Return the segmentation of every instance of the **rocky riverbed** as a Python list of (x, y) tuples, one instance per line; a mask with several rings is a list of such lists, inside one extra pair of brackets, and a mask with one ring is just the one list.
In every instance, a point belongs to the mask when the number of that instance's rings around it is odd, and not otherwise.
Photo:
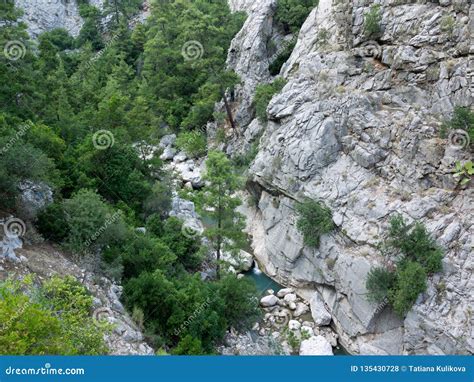
[(320, 298), (316, 296), (309, 302), (304, 300), (291, 288), (284, 288), (277, 291), (268, 290), (259, 302), (263, 312), (263, 319), (255, 324), (251, 331), (246, 333), (238, 333), (232, 330), (226, 335), (225, 344), (219, 350), (220, 354), (230, 355), (333, 355), (334, 348), (338, 348), (338, 335), (330, 328), (331, 318)]

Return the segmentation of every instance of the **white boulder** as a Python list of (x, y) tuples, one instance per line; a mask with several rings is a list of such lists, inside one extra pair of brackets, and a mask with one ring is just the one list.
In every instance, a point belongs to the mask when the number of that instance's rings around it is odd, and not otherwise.
[(271, 307), (276, 305), (278, 301), (278, 298), (274, 295), (267, 295), (269, 296), (264, 296), (260, 301), (261, 306), (266, 307)]
[(282, 288), (284, 289), (280, 289), (277, 293), (277, 296), (280, 298), (282, 298), (286, 296), (287, 294), (294, 293), (294, 290), (291, 288)]
[(302, 341), (301, 343), (300, 350), (299, 354), (305, 356), (303, 355), (310, 356), (318, 356), (318, 355), (322, 356), (333, 355), (332, 347), (328, 341), (322, 336), (313, 336), (308, 339)]

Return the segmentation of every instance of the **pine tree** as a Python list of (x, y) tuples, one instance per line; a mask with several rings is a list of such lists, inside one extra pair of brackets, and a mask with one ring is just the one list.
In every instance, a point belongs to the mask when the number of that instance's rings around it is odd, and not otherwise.
[(216, 151), (210, 151), (206, 163), (206, 173), (204, 178), (208, 183), (207, 187), (200, 195), (198, 202), (203, 214), (209, 217), (214, 222), (214, 226), (207, 229), (204, 234), (210, 241), (212, 246), (216, 253), (217, 263), (216, 269), (218, 278), (220, 273), (220, 261), (223, 250), (234, 251), (242, 247), (245, 240), (245, 235), (242, 231), (245, 225), (244, 217), (235, 210), (242, 202), (234, 193), (239, 189), (240, 180), (235, 173), (230, 160), (226, 157), (224, 153)]

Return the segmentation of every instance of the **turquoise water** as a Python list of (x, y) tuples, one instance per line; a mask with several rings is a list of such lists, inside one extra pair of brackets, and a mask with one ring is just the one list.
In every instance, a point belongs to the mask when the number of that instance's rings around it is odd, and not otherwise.
[(255, 267), (249, 271), (244, 273), (244, 276), (254, 281), (257, 287), (259, 294), (263, 295), (268, 289), (272, 289), (276, 292), (284, 287), (273, 280), (264, 273)]

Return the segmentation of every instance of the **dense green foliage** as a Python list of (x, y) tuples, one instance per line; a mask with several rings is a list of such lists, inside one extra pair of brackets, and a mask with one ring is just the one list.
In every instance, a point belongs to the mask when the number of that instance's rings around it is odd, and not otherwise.
[(296, 204), (296, 211), (298, 215), (297, 226), (298, 229), (303, 235), (305, 245), (312, 247), (318, 247), (320, 243), (320, 239), (321, 235), (331, 232), (335, 227), (332, 217), (331, 210), (319, 201), (307, 199), (303, 202)]
[(86, 291), (84, 287), (71, 277), (63, 278), (54, 277), (39, 288), (34, 287), (30, 279), (26, 279), (21, 282), (8, 281), (0, 284), (0, 349), (0, 354), (17, 355), (97, 355), (107, 353), (107, 348), (102, 337), (107, 328), (96, 326), (91, 316), (92, 298)]
[(390, 222), (388, 245), (406, 255), (408, 259), (416, 262), (423, 266), (428, 274), (439, 272), (442, 268), (442, 264), (443, 252), (430, 235), (423, 224), (417, 221), (413, 224), (409, 224), (399, 215), (395, 215)]
[(427, 287), (426, 280), (426, 270), (419, 264), (412, 261), (404, 261), (398, 266), (396, 274), (396, 280), (395, 284), (389, 293), (389, 300), (395, 312), (402, 316), (406, 315), (416, 301), (420, 293), (425, 292)]
[(256, 110), (256, 114), (258, 118), (261, 122), (267, 122), (267, 108), (269, 103), (275, 94), (279, 93), (283, 88), (287, 82), (282, 78), (277, 78), (273, 83), (269, 84), (262, 84), (257, 86), (255, 93), (253, 102)]
[(386, 269), (382, 267), (375, 267), (370, 270), (367, 276), (366, 287), (368, 291), (367, 299), (372, 302), (380, 303), (384, 301), (384, 299), (388, 297), (389, 293), (393, 286), (396, 278), (394, 274)]
[(277, 7), (275, 15), (275, 19), (282, 24), (286, 32), (289, 33), (289, 32), (294, 33), (298, 32), (301, 27), (311, 11), (314, 8), (319, 4), (319, 0), (278, 0)]
[(427, 275), (442, 271), (442, 265), (443, 251), (439, 248), (434, 240), (427, 231), (424, 225), (419, 222), (409, 224), (399, 215), (391, 217), (388, 238), (382, 247), (386, 256), (394, 256), (398, 258), (396, 270), (392, 271), (384, 268), (372, 268), (366, 278), (367, 297), (369, 301), (382, 303), (386, 298), (396, 313), (402, 316), (406, 315), (416, 301), (420, 293), (424, 292), (427, 287)]
[(190, 131), (188, 132), (182, 132), (177, 138), (176, 142), (176, 146), (183, 151), (190, 157), (200, 157), (206, 154), (207, 142), (206, 136), (202, 133), (198, 131)]
[[(192, 157), (206, 153), (206, 137), (202, 127), (214, 117), (214, 104), (240, 80), (235, 74), (226, 70), (225, 62), (230, 42), (245, 20), (243, 14), (230, 12), (226, 0), (179, 0), (154, 2), (149, 20), (144, 24), (131, 22), (131, 16), (139, 9), (141, 1), (108, 0), (102, 11), (81, 0), (80, 12), (85, 22), (77, 38), (72, 38), (63, 29), (41, 34), (37, 50), (26, 34), (24, 25), (15, 22), (20, 14), (9, 1), (0, 4), (0, 19), (8, 21), (0, 30), (0, 208), (15, 211), (19, 181), (43, 182), (53, 188), (55, 202), (41, 211), (34, 223), (44, 238), (62, 245), (93, 271), (113, 278), (124, 285), (123, 302), (140, 320), (150, 342), (174, 354), (212, 353), (230, 327), (247, 328), (258, 313), (255, 285), (234, 276), (223, 276), (220, 280), (202, 281), (198, 271), (203, 269), (203, 258), (210, 250), (201, 246), (201, 236), (185, 236), (182, 221), (176, 218), (168, 218), (172, 196), (170, 179), (157, 155), (152, 159), (143, 153), (147, 146), (155, 146), (163, 135), (174, 131), (178, 136), (178, 145)], [(5, 322), (25, 305), (24, 311), (6, 338), (0, 336), (1, 352), (16, 354), (96, 354), (106, 352), (89, 318), (91, 298), (72, 281), (54, 279), (43, 287), (38, 300), (9, 285), (0, 287), (0, 321)], [(222, 187), (225, 214), (222, 227), (208, 233), (213, 247), (218, 237), (234, 239), (233, 246), (239, 245), (241, 222), (233, 220), (232, 209), (238, 202), (229, 195), (237, 190), (237, 182), (228, 176), (235, 172), (224, 154), (210, 154), (209, 193), (215, 196), (217, 187)], [(24, 55), (13, 61), (3, 48), (11, 40), (19, 41)]]

